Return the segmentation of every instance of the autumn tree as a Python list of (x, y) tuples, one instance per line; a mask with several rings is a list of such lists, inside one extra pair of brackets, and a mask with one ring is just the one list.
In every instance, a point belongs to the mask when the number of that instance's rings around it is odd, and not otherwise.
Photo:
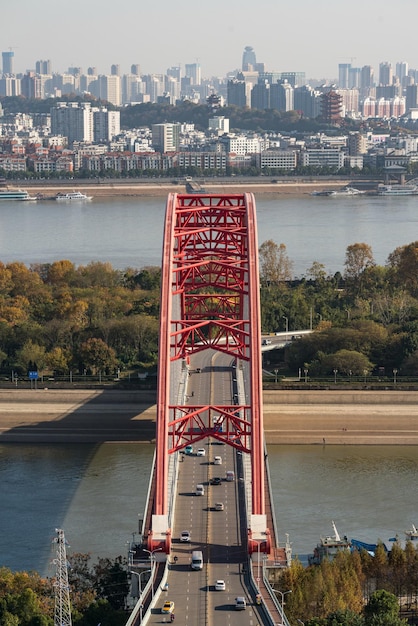
[(85, 366), (90, 369), (95, 373), (113, 370), (117, 365), (117, 361), (115, 351), (106, 344), (103, 340), (95, 338), (90, 338), (80, 346), (80, 356)]
[(286, 247), (282, 242), (279, 246), (272, 240), (267, 240), (260, 246), (259, 251), (260, 277), (262, 285), (278, 285), (283, 282), (291, 280), (293, 265), (287, 254)]

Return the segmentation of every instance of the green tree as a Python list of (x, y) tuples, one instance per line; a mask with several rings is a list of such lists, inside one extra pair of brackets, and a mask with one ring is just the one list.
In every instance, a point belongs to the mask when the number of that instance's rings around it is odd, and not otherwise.
[(117, 361), (115, 351), (106, 344), (103, 340), (95, 338), (90, 338), (80, 346), (80, 356), (85, 366), (91, 369), (95, 373), (113, 370), (117, 365)]
[(399, 606), (397, 598), (395, 595), (383, 589), (380, 589), (373, 593), (369, 601), (364, 609), (365, 626), (406, 626), (407, 621), (399, 618)]

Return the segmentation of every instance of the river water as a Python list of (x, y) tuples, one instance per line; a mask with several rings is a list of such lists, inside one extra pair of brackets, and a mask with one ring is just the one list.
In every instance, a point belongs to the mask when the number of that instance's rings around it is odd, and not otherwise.
[[(91, 552), (93, 557), (125, 555), (128, 542), (138, 529), (138, 517), (143, 514), (154, 447), (148, 444), (62, 445), (27, 445), (9, 444), (0, 446), (0, 564), (16, 570), (34, 569), (47, 574), (55, 528), (63, 528), (73, 552)], [(372, 542), (380, 538), (384, 540), (418, 523), (416, 488), (418, 473), (418, 450), (412, 447), (269, 446), (269, 456), (276, 512), (281, 542), (288, 532), (296, 555), (311, 552), (321, 535), (332, 533), (331, 520), (335, 521), (341, 534)], [(0, 214), (0, 262), (42, 263), (66, 258), (78, 265), (96, 261), (110, 262), (117, 269), (160, 264), (166, 198), (131, 198), (95, 199), (87, 204), (62, 205), (49, 201), (33, 203), (2, 202)], [(343, 271), (346, 246), (363, 241), (371, 246), (377, 263), (383, 264), (394, 249), (418, 239), (418, 198), (356, 197), (349, 198), (260, 196), (256, 194), (259, 244), (268, 239), (285, 244), (296, 276), (302, 276), (315, 260), (324, 264), (328, 273)]]
[[(67, 204), (50, 201), (36, 202), (0, 202), (0, 262), (20, 261), (26, 264), (50, 262), (66, 258), (78, 265), (84, 265), (92, 261), (109, 261), (116, 269), (139, 268), (148, 265), (160, 265), (166, 197), (126, 197), (99, 199), (86, 203)], [(313, 197), (307, 194), (300, 197), (256, 195), (259, 244), (268, 239), (286, 245), (289, 258), (294, 262), (294, 276), (302, 276), (314, 261), (322, 263), (330, 274), (344, 270), (345, 253), (348, 245), (365, 242), (371, 246), (377, 263), (384, 264), (389, 253), (397, 247), (413, 242), (418, 236), (418, 197), (414, 196), (393, 199), (389, 197)]]
[[(70, 552), (91, 553), (93, 561), (99, 556), (127, 555), (127, 543), (138, 529), (138, 519), (143, 516), (154, 447), (150, 444), (117, 444), (98, 445), (26, 445), (14, 444), (0, 445), (0, 565), (17, 570), (34, 570), (51, 575), (52, 541), (56, 527), (64, 529)], [(287, 532), (293, 545), (293, 553), (300, 556), (303, 561), (319, 540), (320, 535), (332, 534), (332, 519), (341, 534), (368, 542), (386, 541), (397, 533), (403, 537), (403, 532), (418, 522), (416, 487), (418, 472), (418, 452), (416, 447), (374, 446), (276, 446), (267, 448), (272, 480), (272, 488), (280, 541), (284, 541)]]

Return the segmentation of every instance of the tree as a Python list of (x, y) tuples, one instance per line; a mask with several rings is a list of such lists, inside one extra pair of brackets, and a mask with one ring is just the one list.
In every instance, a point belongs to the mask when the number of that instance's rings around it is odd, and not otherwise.
[(260, 276), (262, 284), (267, 285), (277, 285), (292, 278), (292, 263), (289, 259), (286, 252), (286, 246), (282, 242), (279, 246), (272, 240), (267, 240), (259, 247)]
[(363, 375), (364, 371), (372, 372), (373, 365), (365, 355), (353, 350), (343, 349), (329, 355), (324, 355), (321, 361), (321, 369), (323, 373), (328, 373), (335, 369), (337, 369), (339, 373), (349, 375)]
[(115, 351), (111, 348), (103, 341), (100, 339), (94, 338), (90, 338), (80, 346), (80, 355), (85, 366), (96, 373), (114, 369), (117, 365), (117, 361)]
[(365, 622), (366, 626), (401, 626), (407, 624), (406, 620), (399, 619), (399, 608), (397, 596), (383, 589), (380, 589), (373, 593), (368, 603), (364, 609)]
[(358, 291), (361, 292), (361, 275), (366, 269), (375, 265), (375, 262), (373, 258), (372, 248), (368, 244), (362, 243), (357, 243), (348, 246), (346, 250), (345, 269), (345, 278), (358, 285)]

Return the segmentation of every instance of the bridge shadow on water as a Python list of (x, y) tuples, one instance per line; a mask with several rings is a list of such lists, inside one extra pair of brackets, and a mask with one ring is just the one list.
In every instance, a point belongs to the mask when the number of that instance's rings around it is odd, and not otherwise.
[[(126, 479), (127, 463), (133, 465), (131, 474), (148, 484), (154, 446), (144, 453), (144, 447), (138, 448), (138, 453), (143, 459), (138, 465), (126, 460), (122, 462), (120, 446), (102, 445), (106, 443), (153, 443), (155, 436), (155, 393), (134, 392), (94, 391), (73, 392), (37, 389), (0, 394), (0, 498), (3, 504), (0, 519), (4, 540), (0, 540), (0, 551), (3, 556), (3, 565), (15, 568), (45, 572), (51, 555), (50, 546), (55, 527), (64, 528), (73, 550), (80, 551), (78, 534), (107, 537), (112, 534), (103, 522), (102, 510), (106, 508), (107, 491), (117, 493), (119, 488), (117, 480)], [(141, 506), (134, 506), (128, 531), (134, 528)], [(95, 553), (95, 545), (85, 547), (87, 538), (81, 538), (82, 551)], [(117, 538), (123, 556), (124, 545), (129, 536), (125, 530), (121, 539)], [(91, 524), (88, 532), (82, 532), (83, 526), (89, 519)], [(132, 499), (131, 488), (127, 485), (127, 498)], [(128, 459), (132, 458), (133, 452), (128, 452)], [(74, 512), (74, 501), (79, 511)], [(120, 471), (115, 477), (113, 469)]]

